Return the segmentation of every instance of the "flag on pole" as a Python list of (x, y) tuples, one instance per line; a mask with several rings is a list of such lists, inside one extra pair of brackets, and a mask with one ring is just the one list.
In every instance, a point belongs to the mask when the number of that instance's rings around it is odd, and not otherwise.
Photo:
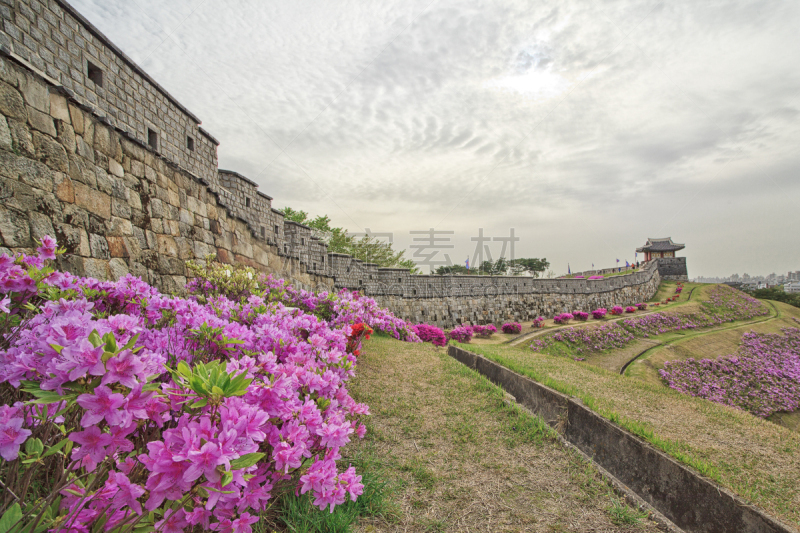
[(592, 263), (592, 269), (594, 269), (594, 263)]
[(616, 259), (616, 262), (618, 263), (621, 261), (618, 259)]
[(466, 268), (468, 271), (470, 267), (469, 266), (469, 258), (467, 258), (465, 262), (466, 264)]
[(626, 259), (626, 268), (628, 268), (630, 266), (628, 261)]
[(568, 262), (568, 274), (571, 274), (571, 270)]

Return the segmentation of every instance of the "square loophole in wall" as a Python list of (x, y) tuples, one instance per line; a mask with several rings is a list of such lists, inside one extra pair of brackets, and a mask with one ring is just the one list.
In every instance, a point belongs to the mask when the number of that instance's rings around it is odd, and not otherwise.
[(103, 88), (103, 71), (97, 66), (92, 63), (87, 61), (87, 76), (93, 83), (99, 87)]
[(187, 148), (190, 151), (194, 151), (195, 147), (194, 139), (190, 136), (187, 136), (186, 142)]
[(158, 151), (158, 133), (152, 129), (148, 128), (147, 132), (148, 144), (154, 151)]

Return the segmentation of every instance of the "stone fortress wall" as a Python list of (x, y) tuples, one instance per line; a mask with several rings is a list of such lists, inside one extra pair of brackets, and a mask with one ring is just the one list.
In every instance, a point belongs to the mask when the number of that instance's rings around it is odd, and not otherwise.
[(601, 305), (624, 305), (647, 299), (657, 288), (661, 267), (655, 261), (637, 273), (600, 280), (563, 279), (553, 280), (506, 276), (416, 276), (403, 269), (383, 268), (341, 254), (327, 253), (327, 247), (307, 226), (288, 221), (256, 183), (235, 172), (217, 169), (217, 141), (200, 127), (200, 121), (136, 65), (64, 0), (0, 0), (3, 23), (0, 36), (0, 251), (31, 251), (35, 239), (51, 233), (68, 249), (59, 266), (77, 274), (110, 280), (130, 272), (167, 291), (179, 291), (187, 278), (186, 261), (215, 254), (221, 262), (248, 265), (292, 281), (298, 287), (319, 289), (348, 288), (372, 296), (404, 318), (447, 326), (526, 318)]

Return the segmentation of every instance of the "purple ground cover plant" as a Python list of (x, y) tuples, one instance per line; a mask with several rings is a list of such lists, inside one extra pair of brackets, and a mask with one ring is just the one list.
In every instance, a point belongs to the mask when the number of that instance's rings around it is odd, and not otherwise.
[(666, 385), (681, 392), (744, 410), (765, 418), (778, 411), (794, 411), (800, 408), (800, 328), (783, 328), (781, 334), (759, 334), (752, 331), (743, 335), (742, 342), (737, 354), (713, 360), (709, 359), (677, 361), (667, 361), (659, 372)]
[[(352, 466), (339, 465), (341, 448), (367, 430), (360, 420), (370, 409), (350, 396), (346, 384), (354, 376), (360, 339), (351, 347), (353, 325), (362, 323), (409, 341), (420, 341), (410, 326), (367, 298), (348, 292), (316, 294), (295, 290), (281, 280), (263, 277), (256, 286), (243, 283), (232, 292), (215, 290), (214, 275), (189, 284), (190, 298), (167, 296), (131, 274), (111, 283), (55, 271), (47, 264), (57, 253), (53, 239), (44, 238), (36, 256), (0, 255), (0, 465), (0, 479), (19, 496), (14, 513), (30, 531), (56, 530), (83, 533), (95, 530), (176, 531), (196, 529), (248, 533), (275, 494), (288, 490), (311, 494), (317, 507), (330, 509), (362, 494), (361, 478)], [(50, 483), (43, 492), (32, 496), (30, 479)]]

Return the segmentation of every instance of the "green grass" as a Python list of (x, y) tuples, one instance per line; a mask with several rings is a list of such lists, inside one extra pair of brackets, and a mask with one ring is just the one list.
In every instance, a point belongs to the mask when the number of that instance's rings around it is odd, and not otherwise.
[(648, 517), (647, 513), (629, 506), (621, 500), (612, 496), (609, 511), (613, 523), (617, 525), (626, 525), (637, 524)]

